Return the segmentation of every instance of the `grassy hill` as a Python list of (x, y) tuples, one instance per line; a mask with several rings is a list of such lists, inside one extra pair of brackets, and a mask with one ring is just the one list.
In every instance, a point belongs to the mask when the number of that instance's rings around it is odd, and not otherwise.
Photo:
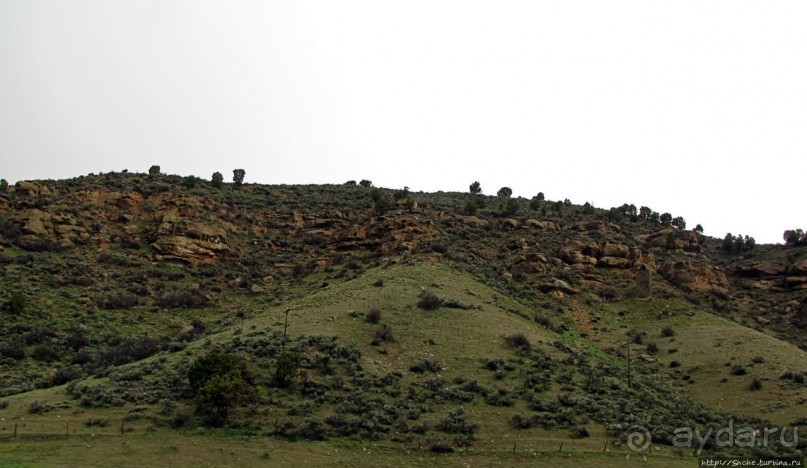
[[(803, 248), (763, 246), (739, 255), (722, 251), (716, 238), (588, 206), (446, 193), (426, 194), (358, 186), (251, 186), (215, 188), (202, 181), (160, 175), (109, 174), (62, 181), (25, 182), (0, 197), (4, 304), (0, 338), (0, 466), (32, 465), (311, 464), (493, 465), (542, 463), (607, 466), (651, 462), (655, 466), (690, 466), (694, 450), (672, 443), (676, 428), (804, 426), (807, 421), (807, 363), (800, 326), (805, 294), (798, 281)], [(233, 405), (222, 428), (200, 409), (199, 391), (189, 381), (189, 370), (213, 351), (242, 360), (253, 383), (251, 398)], [(772, 442), (756, 448), (706, 446), (705, 454), (800, 455), (805, 447)], [(639, 452), (626, 445), (638, 425), (652, 433), (652, 445)], [(297, 360), (288, 382), (278, 382), (279, 365), (287, 354)], [(760, 262), (785, 262), (784, 270), (759, 266)]]

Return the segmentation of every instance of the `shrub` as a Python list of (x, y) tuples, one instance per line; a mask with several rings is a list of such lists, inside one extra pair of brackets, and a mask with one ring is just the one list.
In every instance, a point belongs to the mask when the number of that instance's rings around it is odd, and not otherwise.
[(650, 342), (646, 346), (646, 350), (648, 354), (656, 354), (659, 350), (658, 345), (655, 343)]
[(383, 287), (384, 285), (384, 281), (381, 279), (379, 279), (372, 283), (372, 286), (377, 287)]
[(636, 344), (643, 344), (644, 337), (646, 333), (637, 329), (633, 329), (628, 332), (627, 331), (627, 336), (632, 339), (632, 342)]
[(184, 289), (180, 290), (168, 292), (156, 298), (155, 302), (158, 306), (168, 308), (194, 308), (203, 307), (209, 304), (209, 299), (204, 295), (200, 289)]
[(120, 293), (111, 293), (103, 296), (96, 299), (96, 304), (102, 309), (110, 310), (121, 309), (129, 309), (139, 304), (139, 298), (134, 294), (123, 292)]
[(148, 174), (152, 176), (160, 174), (161, 169), (159, 165), (153, 165), (149, 168), (148, 173)]
[(474, 195), (479, 194), (483, 191), (482, 190), (480, 183), (478, 181), (474, 181), (469, 187), (469, 192)]
[(516, 350), (523, 351), (529, 351), (531, 348), (531, 344), (527, 336), (522, 333), (516, 333), (505, 337), (505, 344), (509, 347)]
[(198, 180), (198, 178), (192, 175), (188, 176), (187, 176), (182, 179), (182, 183), (183, 187), (190, 189), (195, 188), (197, 184)]
[(371, 181), (367, 179), (362, 179), (359, 183), (360, 186), (365, 187), (370, 187), (373, 185)]
[(674, 360), (670, 362), (669, 367), (672, 368), (676, 368), (681, 366), (681, 363), (677, 361)]
[(478, 426), (469, 422), (463, 408), (459, 408), (451, 411), (440, 419), (436, 426), (438, 430), (448, 433), (457, 434), (465, 434), (469, 435), (475, 433), (478, 428)]
[(58, 351), (54, 348), (49, 345), (40, 345), (33, 349), (32, 356), (33, 358), (40, 361), (47, 362), (58, 360), (60, 356)]
[(426, 358), (420, 362), (409, 367), (409, 371), (419, 374), (427, 372), (432, 372), (436, 373), (441, 371), (442, 367), (440, 363), (430, 358)]
[(576, 426), (571, 429), (570, 436), (572, 439), (586, 438), (590, 436), (590, 434), (587, 428), (580, 426)]
[(147, 336), (140, 336), (128, 339), (114, 339), (109, 343), (109, 347), (98, 356), (98, 363), (103, 366), (116, 366), (125, 364), (147, 358), (165, 349), (167, 343)]
[(25, 359), (26, 355), (25, 348), (22, 343), (17, 343), (15, 344), (7, 344), (0, 347), (0, 356), (1, 356), (17, 360), (21, 360)]
[(105, 427), (108, 425), (108, 421), (106, 419), (100, 418), (89, 418), (85, 420), (83, 422), (84, 426), (91, 427), (95, 426), (100, 427)]
[(675, 335), (675, 332), (673, 328), (669, 326), (667, 326), (661, 329), (661, 336), (664, 337), (671, 337)]
[(426, 290), (422, 290), (419, 295), (419, 299), (417, 303), (417, 307), (426, 310), (433, 310), (439, 308), (442, 304), (442, 300), (435, 294), (430, 291)]
[(28, 412), (32, 414), (40, 414), (44, 412), (44, 408), (40, 401), (38, 400), (34, 400), (29, 403), (28, 408)]
[(379, 322), (381, 318), (381, 313), (380, 309), (374, 307), (369, 309), (365, 315), (365, 320), (369, 323), (375, 324)]
[(10, 312), (11, 314), (16, 315), (22, 314), (25, 310), (27, 304), (27, 300), (25, 294), (21, 291), (17, 289), (12, 295), (6, 303), (4, 309)]
[(758, 378), (754, 378), (751, 383), (749, 388), (753, 391), (761, 390), (763, 385), (762, 386), (762, 381)]
[(392, 327), (388, 324), (381, 324), (376, 330), (372, 344), (376, 345), (383, 341), (384, 342), (391, 342), (395, 341), (395, 339), (392, 331)]
[(732, 368), (732, 374), (738, 376), (744, 375), (747, 374), (747, 371), (744, 366), (743, 366), (739, 364), (735, 364)]

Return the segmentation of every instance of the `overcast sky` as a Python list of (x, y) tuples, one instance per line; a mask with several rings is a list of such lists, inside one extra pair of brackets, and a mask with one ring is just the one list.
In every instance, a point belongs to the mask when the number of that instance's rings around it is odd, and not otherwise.
[(464, 191), (476, 179), (490, 195), (506, 184), (518, 195), (530, 197), (543, 190), (547, 197), (606, 208), (628, 202), (685, 217), (691, 227), (701, 222), (708, 234), (721, 237), (727, 232), (750, 234), (760, 242), (779, 242), (784, 228), (807, 227), (804, 198), (807, 152), (807, 1), (618, 1), (332, 1), (66, 1), (0, 0), (0, 176), (9, 180), (59, 178), (126, 169), (141, 172), (158, 163), (164, 172), (208, 178), (217, 169), (229, 180), (234, 168), (245, 168), (247, 183), (336, 183), (367, 178), (379, 186), (429, 191)]

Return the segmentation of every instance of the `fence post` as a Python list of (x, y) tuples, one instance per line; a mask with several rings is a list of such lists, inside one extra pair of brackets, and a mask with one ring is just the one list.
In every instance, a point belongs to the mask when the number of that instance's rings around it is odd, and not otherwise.
[(14, 424), (14, 435), (15, 439), (17, 435), (17, 427), (18, 423), (16, 421)]
[(516, 441), (514, 440), (512, 452), (515, 453), (516, 451)]
[(562, 451), (562, 450), (564, 443), (563, 441), (562, 441), (558, 450), (558, 452)]

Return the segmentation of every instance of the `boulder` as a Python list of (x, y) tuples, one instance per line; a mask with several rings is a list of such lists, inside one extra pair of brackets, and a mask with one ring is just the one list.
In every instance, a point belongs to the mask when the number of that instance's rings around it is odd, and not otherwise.
[(559, 254), (560, 258), (569, 265), (597, 265), (597, 257), (599, 254), (599, 245), (593, 242), (572, 241), (561, 248)]
[(481, 219), (475, 216), (463, 216), (459, 218), (463, 224), (474, 227), (483, 228), (489, 227), (490, 223), (486, 220)]
[(534, 219), (529, 219), (524, 222), (526, 227), (543, 230), (550, 231), (557, 231), (558, 227), (556, 223), (549, 221), (542, 221)]
[(659, 268), (658, 273), (668, 281), (673, 284), (685, 290), (690, 292), (715, 294), (721, 296), (728, 294), (728, 281), (724, 273), (721, 269), (703, 261), (689, 260), (668, 260)]
[(630, 248), (625, 244), (610, 242), (606, 242), (600, 245), (600, 254), (604, 257), (609, 257), (628, 258), (630, 252)]
[(803, 259), (796, 262), (788, 268), (787, 273), (791, 276), (807, 276), (807, 259)]
[(503, 220), (502, 221), (500, 225), (500, 229), (505, 230), (512, 230), (517, 229), (520, 225), (519, 221), (514, 219), (508, 218), (507, 218)]
[(571, 286), (566, 282), (559, 279), (555, 279), (550, 281), (539, 283), (535, 285), (536, 288), (545, 293), (555, 292), (559, 292), (567, 294), (577, 294), (581, 291)]

